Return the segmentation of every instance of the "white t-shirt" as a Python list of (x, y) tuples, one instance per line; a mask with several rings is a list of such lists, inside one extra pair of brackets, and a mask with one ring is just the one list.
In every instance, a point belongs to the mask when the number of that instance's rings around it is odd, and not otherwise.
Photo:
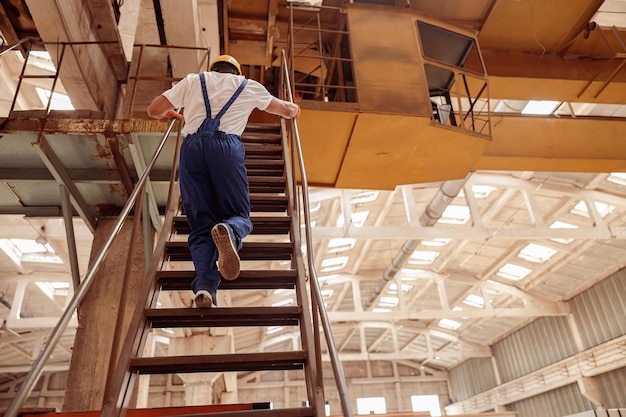
[[(198, 74), (189, 74), (177, 84), (163, 94), (175, 108), (184, 107), (184, 115), (185, 123), (181, 132), (183, 136), (196, 132), (206, 117), (205, 105), (200, 80)], [(272, 101), (272, 96), (263, 85), (254, 80), (249, 79), (245, 88), (226, 112), (221, 117), (219, 130), (229, 134), (241, 135), (245, 129), (250, 114), (256, 107), (264, 111)], [(235, 92), (243, 80), (245, 76), (214, 72), (203, 72), (206, 82), (207, 93), (211, 107), (212, 117), (215, 117)]]

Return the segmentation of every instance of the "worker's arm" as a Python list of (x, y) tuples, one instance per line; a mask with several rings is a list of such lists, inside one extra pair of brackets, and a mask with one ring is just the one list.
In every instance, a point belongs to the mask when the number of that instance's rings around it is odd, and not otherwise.
[(268, 106), (264, 111), (273, 114), (281, 116), (285, 118), (290, 119), (297, 117), (300, 113), (300, 105), (287, 101), (282, 100), (272, 96), (272, 100)]
[(155, 98), (147, 108), (147, 114), (151, 117), (162, 121), (166, 121), (173, 118), (181, 119), (183, 116), (173, 110), (174, 107), (168, 99), (164, 95), (160, 95)]

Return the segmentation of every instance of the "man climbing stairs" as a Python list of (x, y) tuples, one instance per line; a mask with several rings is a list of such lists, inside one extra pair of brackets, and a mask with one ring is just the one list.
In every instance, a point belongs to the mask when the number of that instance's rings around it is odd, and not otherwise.
[[(136, 376), (160, 374), (199, 374), (202, 381), (215, 380), (214, 374), (242, 372), (275, 372), (290, 371), (294, 378), (303, 380), (306, 390), (296, 404), (283, 404), (283, 390), (274, 390), (277, 394), (276, 398), (264, 398), (265, 403), (272, 405), (272, 409), (241, 411), (247, 416), (254, 412), (264, 416), (323, 416), (324, 410), (322, 378), (319, 374), (320, 352), (316, 350), (311, 314), (303, 264), (299, 251), (299, 222), (293, 218), (294, 206), (289, 185), (290, 178), (286, 169), (283, 139), (279, 124), (249, 124), (242, 137), (246, 151), (246, 164), (249, 180), (253, 230), (240, 251), (241, 273), (238, 279), (232, 281), (222, 280), (218, 293), (226, 294), (244, 290), (292, 290), (294, 304), (282, 306), (239, 306), (234, 303), (223, 304), (218, 296), (218, 308), (159, 308), (159, 297), (171, 292), (189, 291), (194, 274), (186, 238), (189, 228), (177, 197), (173, 216), (167, 216), (161, 234), (168, 236), (161, 245), (162, 253), (155, 253), (153, 263), (156, 267), (153, 284), (149, 292), (145, 310), (133, 317), (126, 342), (121, 349), (117, 367), (112, 375), (102, 411), (103, 417), (124, 415), (132, 407)], [(289, 327), (300, 341), (290, 350), (272, 351), (237, 352), (237, 347), (228, 353), (179, 354), (174, 356), (165, 354), (150, 356), (144, 354), (148, 335), (155, 329), (186, 329), (188, 334), (221, 328), (236, 330), (243, 327), (253, 327), (261, 329), (258, 335), (265, 334), (270, 326)], [(211, 391), (213, 398), (220, 398), (221, 392)], [(240, 415), (235, 411), (227, 411), (229, 417)], [(212, 404), (212, 398), (205, 398), (205, 404)], [(241, 406), (249, 407), (250, 400)]]

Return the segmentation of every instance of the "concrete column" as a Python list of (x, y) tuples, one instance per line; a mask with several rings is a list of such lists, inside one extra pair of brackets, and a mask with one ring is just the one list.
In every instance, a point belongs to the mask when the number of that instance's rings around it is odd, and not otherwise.
[[(145, 277), (144, 248), (141, 224), (137, 226), (136, 241), (130, 249), (133, 222), (131, 217), (124, 224), (97, 273), (78, 310), (79, 320), (70, 367), (67, 379), (63, 411), (88, 411), (101, 409), (109, 368), (114, 365), (110, 364), (117, 321), (127, 265), (130, 259), (130, 265), (125, 294), (126, 299), (123, 329), (118, 335), (125, 335), (130, 319), (130, 312), (137, 302), (146, 302), (138, 299), (138, 290)], [(92, 259), (97, 255), (108, 239), (117, 221), (115, 218), (99, 218), (95, 232), (91, 255)], [(123, 337), (118, 343), (123, 343)]]
[[(185, 382), (186, 388), (186, 394), (185, 403), (188, 405), (203, 405), (212, 404), (215, 397), (219, 395), (222, 399), (222, 403), (228, 402), (229, 403), (237, 401), (237, 394), (236, 379), (234, 374), (229, 373), (223, 374), (223, 389), (221, 383), (219, 391), (214, 392), (213, 387), (215, 382), (219, 380), (222, 374), (191, 374), (180, 374), (179, 377)], [(219, 335), (213, 335), (213, 328), (210, 333), (196, 334), (190, 337), (173, 338), (170, 342), (169, 349), (169, 355), (193, 355), (216, 354), (224, 354), (233, 352), (233, 336), (229, 328), (228, 333)]]

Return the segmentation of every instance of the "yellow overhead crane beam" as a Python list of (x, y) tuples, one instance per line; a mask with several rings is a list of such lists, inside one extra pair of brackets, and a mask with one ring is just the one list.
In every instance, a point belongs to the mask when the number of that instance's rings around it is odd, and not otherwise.
[[(620, 59), (599, 62), (583, 59), (569, 60), (561, 57), (478, 50), (475, 33), (434, 21), (409, 9), (383, 8), (369, 5), (351, 4), (347, 11), (354, 78), (358, 103), (329, 103), (303, 100), (299, 124), (309, 183), (318, 185), (345, 188), (392, 189), (401, 184), (438, 181), (463, 178), (472, 170), (521, 170), (599, 172), (626, 170), (626, 122), (622, 119), (535, 117), (492, 115), (478, 130), (467, 124), (467, 115), (457, 115), (456, 126), (439, 122), (433, 116), (432, 67), (454, 73), (455, 81), (451, 86), (452, 100), (457, 100), (463, 71), (467, 71), (469, 88), (478, 91), (482, 82), (486, 83), (485, 94), (492, 99), (546, 100), (613, 103), (626, 103), (626, 76), (619, 73)], [(440, 44), (429, 46), (418, 22), (458, 34), (463, 39), (475, 41), (475, 52), (466, 54), (464, 64), (457, 70), (444, 54), (448, 39), (439, 40)]]

